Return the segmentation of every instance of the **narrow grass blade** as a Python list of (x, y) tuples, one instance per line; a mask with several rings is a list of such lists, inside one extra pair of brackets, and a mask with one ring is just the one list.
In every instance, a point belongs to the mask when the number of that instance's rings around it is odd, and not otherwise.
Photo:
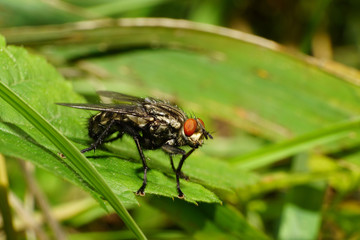
[(233, 163), (237, 168), (245, 170), (249, 170), (262, 167), (268, 165), (277, 161), (284, 158), (300, 152), (311, 148), (315, 146), (348, 137), (351, 132), (360, 127), (360, 118), (349, 120), (335, 124), (329, 127), (312, 132), (293, 139), (269, 146), (256, 151), (249, 154), (232, 159)]

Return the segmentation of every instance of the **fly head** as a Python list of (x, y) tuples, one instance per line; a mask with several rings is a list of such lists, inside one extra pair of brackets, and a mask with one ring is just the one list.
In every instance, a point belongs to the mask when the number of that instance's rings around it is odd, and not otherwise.
[(210, 138), (211, 139), (213, 138), (210, 133), (205, 130), (205, 125), (203, 121), (199, 118), (188, 118), (184, 123), (182, 129), (182, 137), (185, 141), (187, 145), (194, 148), (198, 148), (200, 146), (204, 143), (204, 138), (206, 139)]

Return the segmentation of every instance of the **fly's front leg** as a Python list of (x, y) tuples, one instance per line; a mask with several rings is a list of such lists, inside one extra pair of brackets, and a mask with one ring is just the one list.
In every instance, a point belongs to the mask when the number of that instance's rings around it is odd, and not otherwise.
[(189, 152), (182, 156), (182, 157), (176, 170), (177, 189), (178, 193), (178, 197), (180, 198), (184, 198), (184, 195), (180, 188), (180, 181), (181, 169), (184, 162), (191, 154), (195, 149), (196, 148), (192, 148)]
[[(172, 169), (176, 175), (176, 171), (177, 171), (174, 165), (172, 155), (169, 154), (171, 165)], [(187, 181), (191, 180), (190, 179), (190, 177), (185, 174), (181, 171), (180, 172), (180, 178), (185, 179)], [(186, 153), (185, 151), (183, 155), (187, 154)]]
[[(169, 156), (172, 169), (174, 173), (176, 173), (176, 169), (173, 160), (173, 155), (184, 155), (187, 153), (184, 150), (170, 145), (165, 145), (163, 146), (162, 147), (163, 151), (165, 151)], [(180, 174), (180, 178), (184, 179), (188, 181), (189, 179), (189, 177), (182, 172)]]
[[(180, 198), (184, 198), (184, 195), (180, 187), (180, 178), (182, 177), (186, 179), (188, 177), (182, 173), (181, 169), (185, 160), (188, 158), (195, 149), (196, 148), (193, 148), (188, 152), (187, 153), (183, 150), (169, 145), (165, 145), (161, 148), (166, 152), (169, 153), (171, 164), (174, 171), (176, 175), (177, 186), (178, 196)], [(183, 156), (182, 157), (177, 168), (175, 170), (175, 168), (172, 157), (173, 154), (180, 154)]]
[(115, 121), (116, 120), (111, 120), (104, 130), (95, 142), (91, 144), (91, 146), (87, 148), (81, 150), (81, 153), (83, 153), (87, 152), (91, 150), (94, 150), (103, 143), (104, 139), (107, 137), (111, 127)]

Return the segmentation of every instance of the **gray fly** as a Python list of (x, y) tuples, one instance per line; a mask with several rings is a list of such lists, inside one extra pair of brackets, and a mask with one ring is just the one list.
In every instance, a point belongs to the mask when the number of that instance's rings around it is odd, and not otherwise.
[[(87, 148), (80, 151), (83, 153), (95, 149), (106, 142), (121, 138), (125, 134), (131, 136), (135, 142), (143, 164), (144, 176), (142, 185), (136, 193), (139, 195), (145, 195), (145, 190), (147, 183), (147, 174), (148, 168), (144, 154), (143, 149), (150, 150), (161, 149), (169, 155), (172, 168), (176, 175), (178, 197), (183, 199), (184, 195), (180, 188), (180, 178), (188, 178), (181, 171), (184, 161), (199, 147), (203, 144), (204, 139), (213, 138), (205, 129), (204, 122), (199, 118), (190, 118), (179, 108), (164, 101), (152, 98), (140, 98), (110, 91), (97, 91), (98, 95), (104, 97), (111, 99), (112, 103), (87, 104), (77, 103), (57, 103), (58, 105), (87, 110), (101, 111), (88, 119), (88, 134), (95, 141)], [(173, 162), (173, 155), (182, 155), (181, 159), (176, 169)], [(179, 147), (188, 145), (192, 148), (187, 152)], [(111, 139), (109, 137), (117, 132), (117, 137)]]

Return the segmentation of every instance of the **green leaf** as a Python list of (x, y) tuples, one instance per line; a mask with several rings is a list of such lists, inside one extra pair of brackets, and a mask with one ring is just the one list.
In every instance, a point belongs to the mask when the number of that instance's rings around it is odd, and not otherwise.
[[(66, 4), (62, 4), (56, 5), (45, 2), (38, 1), (34, 0), (28, 0), (25, 2), (21, 0), (8, 1), (0, 0), (0, 5), (1, 9), (4, 9), (1, 16), (1, 26), (3, 27), (27, 25), (28, 26), (34, 25), (62, 23), (72, 21), (78, 21), (82, 19), (82, 16), (88, 16), (85, 11), (80, 8), (76, 8), (75, 5), (73, 9)], [(36, 18), (33, 16), (39, 16), (41, 13), (41, 18)]]
[[(52, 67), (46, 64), (45, 60), (29, 55), (24, 49), (2, 47), (0, 50), (0, 61), (5, 70), (1, 76), (0, 91), (2, 110), (0, 115), (2, 123), (0, 124), (9, 127), (7, 130), (25, 133), (20, 135), (23, 139), (27, 138), (33, 143), (43, 148), (42, 150), (52, 153), (50, 149), (46, 149), (41, 143), (51, 142), (64, 153), (67, 158), (63, 167), (67, 167), (79, 176), (77, 181), (82, 181), (82, 186), (89, 190), (93, 190), (93, 195), (100, 194), (103, 198), (107, 200), (124, 222), (136, 236), (139, 239), (147, 239), (131, 217), (123, 205), (114, 194), (103, 178), (99, 175), (97, 171), (75, 147), (65, 138), (40, 114), (13, 91), (8, 87), (11, 86), (16, 91), (21, 92), (21, 89), (27, 89), (30, 93), (27, 97), (31, 96), (31, 92), (42, 89), (35, 85), (41, 83), (42, 78), (52, 76), (56, 77), (53, 85), (61, 85), (61, 78)], [(16, 142), (11, 142), (5, 141), (0, 150), (4, 150), (10, 144), (18, 146)], [(60, 162), (60, 157), (52, 152), (53, 162)], [(32, 101), (41, 101), (41, 92), (39, 91)], [(39, 74), (39, 78), (36, 82), (34, 76)], [(9, 155), (13, 156), (17, 153), (8, 153)], [(43, 75), (48, 72), (50, 75)], [(50, 78), (47, 82), (52, 82)], [(48, 141), (44, 141), (46, 137)], [(25, 151), (21, 149), (19, 152)], [(52, 103), (49, 100), (48, 104)], [(6, 137), (2, 140), (7, 140)], [(51, 96), (44, 94), (44, 96)], [(13, 119), (9, 118), (11, 115)]]
[(281, 219), (278, 239), (317, 239), (321, 221), (321, 207), (324, 193), (323, 189), (325, 185), (321, 184), (316, 187), (313, 183), (312, 186), (299, 186), (295, 188), (288, 192), (287, 196), (287, 200), (284, 207)]
[[(101, 76), (109, 80), (101, 84), (112, 89), (126, 89), (130, 92), (148, 93), (152, 90), (175, 96), (182, 101), (198, 106), (196, 113), (205, 114), (210, 111), (212, 117), (222, 120), (229, 125), (273, 141), (280, 140), (310, 132), (315, 129), (358, 115), (360, 112), (357, 106), (360, 90), (355, 86), (359, 73), (334, 63), (324, 63), (308, 57), (292, 54), (273, 42), (228, 29), (183, 21), (166, 19), (121, 19), (116, 21), (92, 21), (69, 25), (62, 25), (61, 32), (54, 27), (32, 28), (23, 28), (20, 33), (11, 29), (4, 31), (10, 42), (36, 46), (52, 40), (54, 52), (46, 51), (52, 57), (59, 58), (64, 61), (89, 56), (86, 54), (104, 53), (108, 49), (119, 50), (134, 47), (143, 47), (108, 57), (100, 57), (93, 61), (81, 63), (80, 67), (97, 77)], [(66, 45), (61, 41), (64, 37), (69, 40)], [(91, 71), (88, 66), (92, 66), (100, 71)], [(80, 38), (71, 38), (75, 34)]]
[[(242, 171), (225, 161), (235, 159), (240, 166), (240, 159), (249, 164), (247, 170), (268, 165), (300, 151), (316, 148), (319, 153), (336, 152), (348, 148), (357, 153), (359, 141), (356, 118), (360, 113), (359, 102), (360, 90), (358, 86), (359, 72), (334, 63), (318, 61), (313, 58), (291, 53), (276, 43), (236, 31), (178, 20), (164, 19), (110, 19), (112, 20), (91, 21), (65, 25), (3, 30), (9, 42), (31, 46), (42, 52), (61, 66), (71, 63), (76, 71), (86, 72), (74, 82), (75, 90), (94, 100), (94, 89), (107, 89), (142, 96), (148, 95), (168, 99), (183, 107), (186, 111), (204, 119), (206, 126), (215, 137), (186, 161), (183, 171), (191, 177), (191, 183), (181, 182), (188, 193), (187, 198), (195, 201), (202, 198), (212, 202), (213, 196), (205, 196), (202, 187), (220, 192), (236, 190), (243, 191), (245, 186), (258, 184), (257, 175)], [(117, 187), (114, 175), (131, 186), (129, 192), (134, 191), (141, 181), (141, 172), (135, 172), (136, 166), (140, 169), (136, 149), (129, 138), (105, 146), (111, 151), (97, 151), (91, 160), (103, 174)], [(173, 196), (177, 193), (170, 185), (174, 180), (167, 158), (161, 152), (147, 152), (153, 180), (149, 186), (148, 193)], [(313, 172), (306, 175), (289, 174), (279, 188), (317, 179)], [(83, 131), (79, 136), (74, 136), (79, 148), (85, 147), (85, 130), (71, 127), (71, 119), (62, 124), (69, 128), (68, 136)], [(63, 110), (62, 114), (86, 118), (84, 111)], [(301, 221), (308, 217), (296, 209), (285, 216), (302, 216)], [(168, 181), (163, 191), (156, 184), (158, 179)], [(128, 167), (134, 179), (126, 182), (128, 171), (122, 171), (121, 167)], [(215, 223), (195, 226), (219, 230)], [(270, 213), (278, 222), (280, 212), (277, 208)], [(175, 215), (189, 205), (181, 201), (185, 205), (174, 209)], [(235, 197), (231, 201), (240, 206), (245, 205)], [(228, 146), (214, 154), (214, 150), (224, 146), (224, 138)], [(196, 214), (184, 219), (196, 220)], [(263, 226), (269, 229), (265, 218)], [(45, 48), (43, 43), (52, 44)], [(294, 183), (288, 179), (294, 176)], [(261, 150), (249, 154), (257, 148)], [(300, 190), (293, 195), (299, 196)], [(268, 199), (258, 201), (266, 203)], [(262, 148), (268, 144), (270, 148)], [(86, 153), (90, 157), (94, 153)], [(274, 185), (268, 188), (276, 189)], [(125, 161), (116, 161), (120, 158)]]
[[(10, 47), (3, 49), (3, 54), (0, 61), (8, 70), (1, 73), (1, 79), (15, 91), (25, 99), (27, 103), (37, 110), (43, 116), (69, 138), (74, 140), (80, 148), (85, 148), (88, 143), (85, 123), (89, 116), (89, 112), (58, 106), (54, 102), (83, 102), (84, 100), (74, 94), (71, 89), (70, 85), (63, 80), (54, 69), (49, 67), (41, 58), (29, 55), (22, 49)], [(5, 154), (30, 160), (59, 175), (81, 184), (83, 180), (67, 166), (60, 162), (56, 148), (26, 120), (2, 100), (0, 104), (1, 128), (0, 134), (4, 136), (0, 150)], [(124, 199), (127, 203), (137, 203), (133, 193), (142, 185), (142, 168), (136, 148), (132, 140), (126, 139), (118, 144), (122, 150), (116, 155), (101, 151), (96, 151), (95, 158), (90, 158), (93, 163), (104, 177), (111, 188)], [(170, 178), (156, 170), (156, 165), (149, 164), (155, 168), (149, 171), (149, 181), (147, 192), (170, 197), (177, 197), (174, 175), (171, 171), (168, 171)], [(182, 188), (186, 195), (186, 200), (193, 202), (199, 201), (212, 202), (220, 202), (218, 198), (210, 191), (198, 184), (191, 182), (182, 181)], [(167, 168), (170, 166), (168, 158), (163, 154), (157, 157), (165, 159)], [(224, 172), (231, 167), (224, 165)], [(89, 157), (94, 156), (94, 153), (87, 153)], [(21, 145), (23, 151), (17, 151)], [(225, 188), (232, 188), (228, 183)], [(215, 182), (209, 185), (215, 186)]]
[[(87, 81), (75, 82), (76, 89), (87, 95), (91, 94), (92, 87), (107, 89), (139, 95), (165, 96), (204, 119), (208, 129), (215, 129), (214, 140), (208, 141), (202, 149), (204, 153), (221, 144), (224, 138), (232, 137), (236, 139), (245, 132), (244, 143), (228, 141), (229, 149), (238, 149), (256, 137), (262, 138), (271, 142), (286, 139), (295, 138), (289, 142), (265, 149), (249, 155), (242, 155), (246, 152), (237, 152), (238, 156), (232, 158), (239, 162), (246, 158), (250, 168), (264, 166), (296, 152), (343, 138), (356, 127), (357, 123), (351, 126), (351, 118), (360, 114), (358, 103), (360, 91), (354, 84), (358, 73), (334, 64), (322, 64), (311, 58), (290, 54), (280, 46), (272, 42), (227, 29), (166, 19), (123, 19), (115, 21), (95, 21), (71, 25), (63, 25), (61, 34), (56, 28), (48, 27), (34, 29), (26, 28), (16, 35), (11, 31), (5, 31), (11, 42), (29, 43), (34, 46), (52, 40), (54, 51), (49, 55), (68, 60), (85, 57), (89, 54), (101, 53), (103, 44), (110, 49), (126, 49), (130, 47), (141, 47), (109, 56), (82, 59), (77, 67), (92, 75), (95, 79), (101, 77), (105, 79), (94, 80), (92, 85)], [(237, 174), (227, 163), (220, 163), (214, 157), (213, 161), (222, 165), (220, 173), (212, 172), (218, 167), (207, 168), (206, 164), (196, 160), (200, 153), (196, 153), (183, 165), (186, 173), (211, 187), (236, 189), (244, 182), (251, 182), (253, 175), (243, 177), (243, 172)], [(155, 167), (161, 166), (163, 172), (171, 172), (164, 157), (154, 157)], [(359, 138), (349, 138), (342, 142), (342, 146), (357, 146)], [(135, 158), (136, 149), (125, 144), (113, 143), (114, 148), (134, 149), (132, 157)], [(337, 132), (336, 127), (342, 128), (340, 121), (348, 125), (346, 130)], [(65, 46), (61, 41), (63, 36), (70, 40)], [(80, 37), (81, 41), (70, 37), (75, 34)], [(223, 178), (224, 172), (229, 172), (229, 177)], [(145, 46), (161, 46), (153, 49)], [(79, 116), (83, 113), (73, 113)], [(260, 147), (264, 142), (255, 146)]]
[[(296, 186), (286, 193), (286, 199), (279, 225), (279, 231), (277, 239), (316, 239), (318, 238), (320, 226), (322, 218), (322, 207), (324, 195), (326, 188), (326, 183), (323, 181), (319, 181), (300, 186)], [(308, 161), (310, 160), (307, 154), (300, 154), (293, 160), (293, 172), (305, 172), (309, 171)]]
[(167, 212), (171, 219), (184, 229), (185, 231), (199, 239), (258, 239), (264, 240), (268, 238), (248, 224), (240, 212), (238, 212), (235, 208), (226, 205), (224, 206), (216, 204), (212, 204), (200, 203), (199, 206), (191, 205), (183, 201), (175, 200), (174, 202), (164, 198), (153, 198), (150, 203), (163, 211)]

